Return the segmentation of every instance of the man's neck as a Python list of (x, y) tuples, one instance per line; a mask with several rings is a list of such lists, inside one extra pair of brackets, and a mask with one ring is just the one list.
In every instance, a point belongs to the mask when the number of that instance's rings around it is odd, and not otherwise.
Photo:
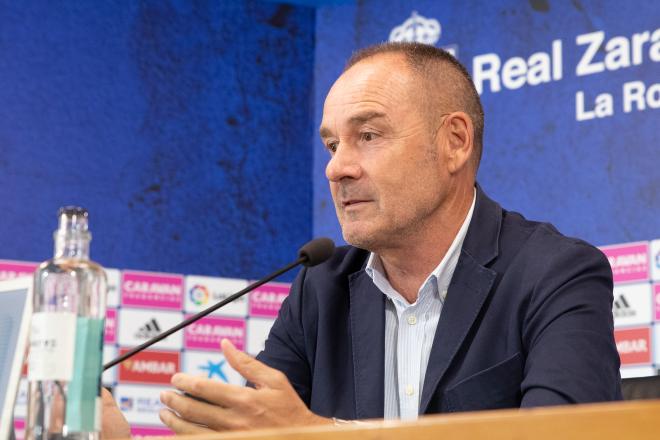
[(407, 237), (404, 243), (398, 246), (380, 250), (377, 252), (388, 280), (392, 287), (398, 292), (410, 303), (414, 303), (417, 299), (419, 290), (425, 280), (444, 258), (467, 216), (474, 198), (474, 189), (470, 188), (469, 192), (458, 194), (456, 198), (450, 201), (442, 216), (426, 227), (420, 228), (423, 232), (412, 237)]

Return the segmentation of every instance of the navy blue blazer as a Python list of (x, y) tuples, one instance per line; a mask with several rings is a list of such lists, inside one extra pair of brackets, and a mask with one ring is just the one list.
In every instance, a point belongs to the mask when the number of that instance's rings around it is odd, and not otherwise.
[[(580, 240), (562, 236), (551, 224), (528, 221), (516, 213), (505, 211), (478, 188), (475, 209), (447, 295), (434, 338), (420, 402), (419, 414), (617, 400), (621, 399), (618, 355), (613, 336), (612, 295), (612, 274), (607, 260), (599, 250)], [(385, 298), (364, 271), (369, 252), (352, 247), (341, 247), (327, 262), (299, 273), (258, 358), (263, 362), (285, 373), (299, 395), (315, 414), (348, 419), (382, 418), (384, 410), (384, 350)]]

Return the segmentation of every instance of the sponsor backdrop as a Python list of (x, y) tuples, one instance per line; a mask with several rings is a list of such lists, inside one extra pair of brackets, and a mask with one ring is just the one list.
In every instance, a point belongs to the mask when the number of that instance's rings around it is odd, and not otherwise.
[[(115, 397), (131, 425), (134, 435), (164, 435), (170, 432), (159, 423), (158, 412), (162, 407), (159, 400), (160, 391), (167, 389), (171, 376), (179, 370), (234, 384), (244, 384), (244, 379), (228, 365), (218, 345), (223, 337), (230, 340), (239, 348), (255, 356), (262, 348), (266, 337), (291, 285), (283, 283), (269, 283), (159, 343), (104, 373), (103, 384), (113, 388)], [(109, 281), (108, 309), (106, 316), (104, 358), (106, 362), (178, 323), (187, 317), (225, 298), (246, 286), (249, 280), (128, 271), (106, 269)], [(660, 239), (647, 242), (636, 242), (600, 247), (611, 264), (615, 282), (613, 310), (616, 344), (620, 355), (622, 377), (653, 376), (660, 368)], [(0, 260), (0, 280), (31, 275), (37, 264), (13, 261)], [(17, 429), (23, 429), (26, 412), (26, 384), (22, 381), (15, 413)]]
[[(254, 355), (260, 351), (281, 304), (288, 294), (290, 285), (286, 283), (268, 283), (249, 294), (193, 324), (107, 371), (103, 375), (103, 384), (112, 388), (118, 403), (132, 427), (134, 435), (164, 435), (170, 432), (162, 426), (157, 413), (162, 408), (158, 394), (169, 387), (171, 377), (177, 370), (240, 385), (245, 383), (243, 378), (229, 366), (220, 349), (221, 338), (227, 338), (240, 349)], [(106, 269), (109, 282), (108, 305), (105, 328), (104, 363), (109, 361), (182, 321), (187, 317), (224, 299), (247, 285), (249, 280)], [(37, 263), (0, 260), (0, 280), (32, 275)], [(26, 414), (26, 383), (23, 379), (15, 411), (16, 426), (22, 430)]]
[[(51, 5), (47, 2), (1, 2), (0, 27), (9, 36), (0, 53), (0, 148), (0, 230), (4, 230), (0, 279), (32, 273), (35, 261), (49, 257), (57, 207), (72, 202), (90, 208), (93, 234), (92, 256), (106, 266), (150, 271), (108, 269), (110, 291), (104, 351), (106, 361), (233, 292), (292, 257), (295, 249), (313, 236), (327, 235), (342, 242), (323, 172), (328, 157), (314, 132), (320, 121), (324, 96), (353, 50), (380, 41), (419, 41), (448, 49), (468, 67), (481, 94), (486, 112), (485, 151), (478, 179), (491, 197), (531, 218), (552, 222), (563, 232), (602, 246), (614, 270), (616, 286), (613, 309), (623, 377), (654, 374), (660, 366), (660, 239), (660, 170), (656, 160), (660, 101), (660, 26), (657, 1), (445, 0), (298, 1), (287, 4), (260, 1), (195, 3), (187, 1), (125, 2)], [(177, 370), (240, 384), (241, 377), (228, 366), (217, 345), (224, 336), (253, 355), (260, 350), (289, 285), (270, 284), (103, 375), (137, 434), (168, 434), (158, 421), (159, 395)], [(15, 413), (18, 438), (24, 429), (26, 384), (22, 384)]]

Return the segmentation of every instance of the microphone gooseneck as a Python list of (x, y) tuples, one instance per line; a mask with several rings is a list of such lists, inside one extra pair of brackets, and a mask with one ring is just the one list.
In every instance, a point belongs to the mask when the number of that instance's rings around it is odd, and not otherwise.
[(281, 268), (232, 295), (183, 321), (179, 324), (169, 329), (155, 337), (132, 349), (122, 355), (107, 363), (102, 367), (104, 371), (118, 364), (194, 322), (209, 314), (273, 279), (301, 264), (307, 267), (318, 265), (328, 259), (333, 253), (335, 248), (334, 243), (331, 239), (322, 237), (310, 241), (300, 248), (297, 260)]

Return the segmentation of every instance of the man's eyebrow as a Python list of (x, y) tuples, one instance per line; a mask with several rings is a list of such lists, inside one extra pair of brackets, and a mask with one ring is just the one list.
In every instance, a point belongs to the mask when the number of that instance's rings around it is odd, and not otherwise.
[(349, 118), (348, 123), (352, 125), (356, 125), (364, 123), (369, 121), (373, 119), (382, 118), (386, 117), (385, 113), (374, 111), (370, 112), (355, 115)]
[[(386, 118), (386, 114), (381, 112), (374, 111), (372, 112), (368, 112), (355, 115), (349, 118), (347, 123), (350, 125), (359, 125), (367, 122), (373, 119)], [(332, 132), (329, 128), (321, 126), (319, 130), (319, 134), (321, 138), (326, 138), (332, 136)]]

